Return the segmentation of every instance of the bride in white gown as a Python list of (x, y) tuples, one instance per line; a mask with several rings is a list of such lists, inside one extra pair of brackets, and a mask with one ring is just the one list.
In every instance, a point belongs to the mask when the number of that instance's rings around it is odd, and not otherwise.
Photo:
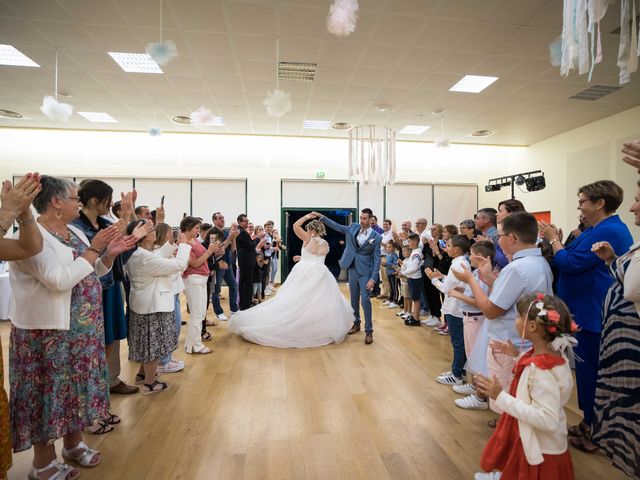
[(353, 310), (341, 292), (334, 277), (324, 264), (325, 257), (329, 251), (329, 244), (321, 237), (326, 233), (324, 224), (318, 220), (313, 220), (303, 229), (301, 224), (313, 217), (305, 215), (293, 225), (294, 232), (303, 241), (301, 260), (293, 267), (286, 280), (278, 290), (277, 295), (269, 300), (251, 308), (234, 314), (229, 321), (229, 329), (254, 343), (281, 348), (307, 348), (342, 342), (354, 321)]

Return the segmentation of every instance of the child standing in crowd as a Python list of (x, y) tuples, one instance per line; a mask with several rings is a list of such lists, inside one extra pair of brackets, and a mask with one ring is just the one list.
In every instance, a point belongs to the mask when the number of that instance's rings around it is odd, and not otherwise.
[(565, 351), (577, 343), (570, 335), (577, 330), (577, 326), (572, 320), (566, 305), (559, 298), (548, 295), (526, 295), (517, 302), (517, 316), (514, 329), (519, 336), (534, 346), (523, 354), (510, 342), (493, 341), (491, 345), (494, 351), (514, 357), (518, 357), (509, 391), (504, 391), (498, 378), (477, 377), (479, 391), (493, 399), (504, 412), (500, 417), (496, 430), (485, 447), (481, 460), (481, 467), (492, 473), (477, 473), (474, 480), (572, 480), (574, 475), (571, 457), (568, 450), (566, 420), (564, 408), (570, 397), (573, 387), (573, 377)]
[(402, 265), (402, 275), (406, 277), (409, 289), (409, 293), (411, 302), (411, 313), (405, 318), (404, 322), (406, 326), (420, 326), (420, 297), (422, 290), (422, 274), (420, 268), (423, 261), (423, 257), (420, 245), (420, 238), (418, 234), (413, 233), (408, 236), (408, 245), (411, 249), (410, 256), (406, 257)]
[[(489, 321), (487, 333), (490, 340), (504, 341), (511, 340), (516, 346), (528, 347), (529, 343), (516, 335), (513, 326), (516, 319), (516, 303), (520, 297), (537, 292), (552, 294), (551, 284), (554, 279), (548, 264), (536, 244), (538, 237), (538, 225), (535, 217), (528, 212), (517, 212), (505, 218), (498, 232), (498, 241), (504, 253), (512, 258), (511, 262), (502, 270), (497, 278), (490, 276), (483, 278), (486, 283), (493, 285), (489, 297), (482, 289), (468, 268), (462, 271), (454, 270), (454, 275), (470, 286), (479, 309)], [(490, 378), (497, 377), (505, 390), (511, 382), (512, 371), (515, 364), (513, 357), (488, 349), (487, 354), (487, 366)], [(503, 413), (490, 401), (490, 407), (498, 413)]]
[[(462, 301), (464, 341), (467, 360), (467, 372), (471, 374), (471, 382), (461, 385), (453, 385), (453, 391), (466, 397), (454, 400), (455, 405), (463, 409), (478, 410), (486, 410), (488, 406), (487, 399), (477, 391), (473, 375), (480, 374), (487, 375), (487, 351), (488, 347), (487, 326), (484, 315), (480, 312), (469, 285), (464, 283), (466, 289), (462, 293), (455, 289), (450, 291), (449, 295)], [(473, 269), (474, 278), (486, 294), (490, 287), (482, 281), (483, 275), (490, 276), (493, 270), (493, 261), (495, 254), (495, 248), (492, 242), (487, 240), (482, 240), (470, 245), (471, 255), (470, 262)]]
[(439, 271), (426, 268), (425, 273), (435, 287), (445, 295), (445, 299), (442, 305), (442, 312), (449, 327), (453, 352), (453, 358), (451, 371), (443, 373), (436, 378), (437, 382), (446, 385), (462, 385), (465, 373), (466, 356), (463, 329), (463, 302), (448, 293), (458, 288), (464, 288), (464, 283), (454, 277), (453, 270), (457, 269), (470, 268), (466, 255), (469, 250), (470, 241), (465, 235), (452, 235), (447, 241), (447, 253), (452, 260), (451, 268), (445, 278)]
[(253, 285), (253, 304), (261, 303), (262, 296), (262, 269), (265, 263), (264, 255), (260, 254), (256, 254), (256, 265), (254, 270)]
[(396, 246), (392, 239), (385, 246), (385, 253), (386, 251), (385, 259), (386, 263), (385, 268), (385, 273), (388, 279), (389, 293), (389, 299), (386, 305), (389, 309), (398, 307), (398, 280), (395, 275), (395, 268), (397, 267), (399, 258), (396, 252)]
[(403, 273), (404, 263), (410, 259), (412, 249), (409, 245), (404, 245), (401, 250), (404, 260), (398, 260), (398, 266), (395, 267), (397, 277), (399, 281), (400, 289), (402, 311), (395, 314), (404, 319), (411, 315), (412, 304), (410, 296), (407, 277)]

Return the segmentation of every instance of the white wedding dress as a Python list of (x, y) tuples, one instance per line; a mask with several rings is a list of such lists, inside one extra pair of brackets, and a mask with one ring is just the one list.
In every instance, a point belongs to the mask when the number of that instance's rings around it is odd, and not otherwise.
[(334, 277), (324, 264), (325, 257), (329, 250), (327, 242), (322, 238), (313, 236), (307, 245), (303, 245), (301, 259), (293, 268), (273, 298), (249, 309), (234, 314), (229, 320), (229, 329), (253, 343), (282, 348), (307, 348), (342, 342), (354, 321), (353, 309), (342, 294)]

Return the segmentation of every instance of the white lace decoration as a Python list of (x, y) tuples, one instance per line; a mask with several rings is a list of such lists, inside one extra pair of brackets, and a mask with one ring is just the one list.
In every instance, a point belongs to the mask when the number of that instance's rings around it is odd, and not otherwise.
[(315, 236), (311, 238), (306, 246), (306, 248), (311, 254), (320, 256), (328, 254), (329, 250), (329, 246), (327, 242), (323, 239)]
[(578, 342), (574, 337), (567, 335), (560, 335), (551, 342), (550, 343), (550, 347), (555, 351), (560, 353), (564, 356), (568, 357), (567, 351), (572, 352), (576, 360), (583, 361), (573, 353), (573, 347), (577, 346)]

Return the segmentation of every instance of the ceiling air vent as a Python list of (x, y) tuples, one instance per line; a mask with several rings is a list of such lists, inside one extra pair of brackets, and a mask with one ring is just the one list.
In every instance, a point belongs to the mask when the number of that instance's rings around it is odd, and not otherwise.
[(568, 98), (575, 100), (594, 101), (599, 99), (614, 92), (624, 87), (617, 86), (595, 85), (578, 93)]
[(305, 82), (310, 82), (314, 81), (317, 67), (317, 64), (313, 63), (285, 62), (278, 62), (278, 78), (281, 80), (285, 80)]

